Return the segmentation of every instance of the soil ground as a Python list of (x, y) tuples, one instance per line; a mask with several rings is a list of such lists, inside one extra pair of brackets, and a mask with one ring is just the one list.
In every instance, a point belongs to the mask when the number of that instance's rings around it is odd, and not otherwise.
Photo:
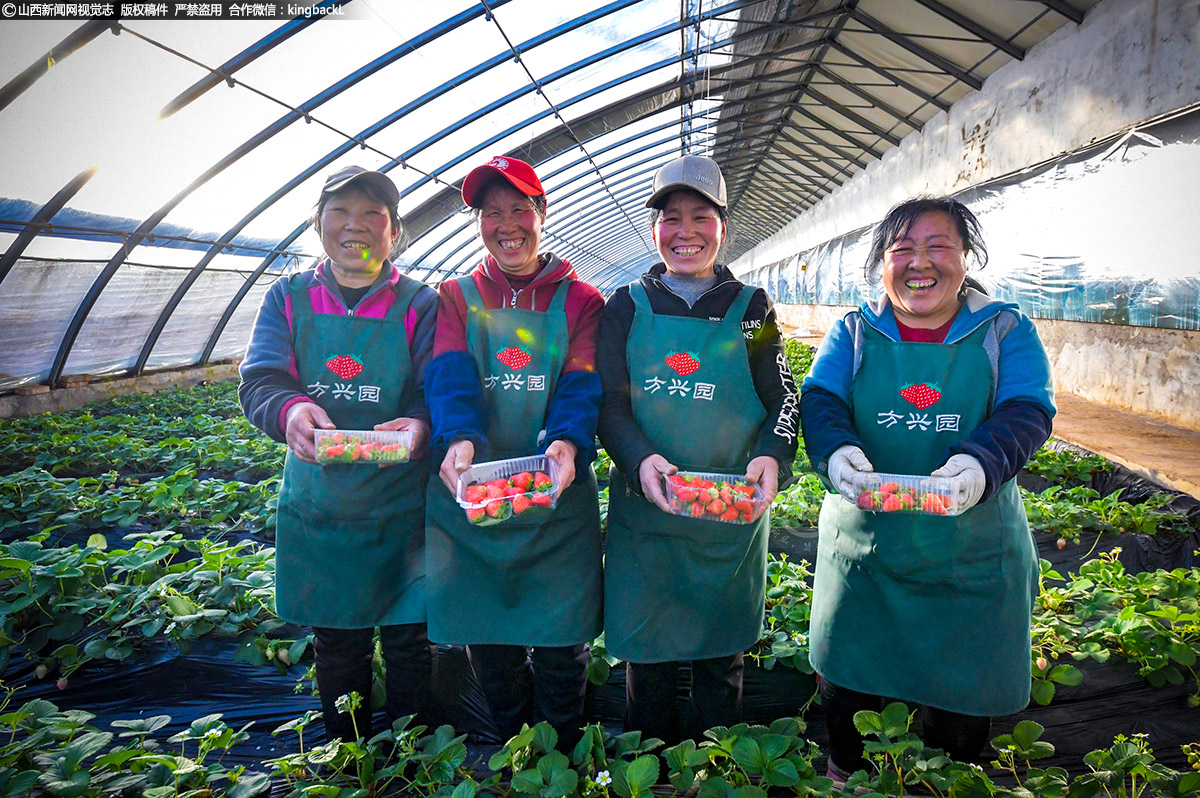
[[(1056, 397), (1059, 412), (1054, 420), (1053, 435), (1115, 462), (1164, 487), (1184, 492), (1200, 499), (1200, 432), (1176, 426), (1149, 416), (1101, 405), (1071, 394), (1059, 393)], [(819, 345), (821, 338), (801, 337), (800, 341), (815, 347)]]

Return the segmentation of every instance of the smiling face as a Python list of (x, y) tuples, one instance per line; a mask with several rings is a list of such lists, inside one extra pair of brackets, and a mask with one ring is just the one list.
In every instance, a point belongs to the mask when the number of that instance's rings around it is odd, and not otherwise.
[(681, 190), (669, 195), (652, 229), (655, 245), (668, 270), (676, 274), (691, 277), (708, 277), (713, 275), (718, 251), (725, 237), (726, 227), (716, 206), (696, 192)]
[(317, 219), (317, 227), (323, 247), (331, 262), (333, 274), (338, 283), (350, 288), (370, 286), (379, 274), (399, 231), (393, 226), (388, 206), (359, 188), (352, 186), (326, 199)]
[(504, 273), (516, 276), (528, 276), (536, 273), (539, 268), (538, 254), (544, 217), (536, 208), (532, 199), (503, 181), (496, 181), (486, 188), (479, 209), (479, 233), (488, 251), (495, 259)]
[(958, 295), (966, 276), (966, 254), (961, 237), (951, 216), (943, 211), (930, 211), (920, 215), (884, 252), (882, 282), (897, 319), (908, 326), (929, 329), (940, 327), (956, 315), (961, 305)]

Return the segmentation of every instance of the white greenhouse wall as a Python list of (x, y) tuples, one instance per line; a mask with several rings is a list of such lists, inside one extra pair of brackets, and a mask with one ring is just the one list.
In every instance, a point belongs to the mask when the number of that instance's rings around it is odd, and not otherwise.
[[(981, 91), (967, 95), (826, 198), (730, 266), (740, 275), (779, 261), (848, 232), (874, 224), (894, 203), (918, 194), (950, 194), (1074, 150), (1149, 119), (1200, 102), (1200, 0), (1106, 0), (1089, 11), (1082, 24), (1065, 26), (1028, 52), (1025, 59), (1008, 64), (986, 79)], [(1149, 414), (1200, 430), (1200, 393), (1194, 390), (1200, 370), (1200, 332), (1044, 320), (1037, 323), (1053, 364), (1057, 389), (1113, 406)], [(819, 336), (845, 309), (814, 306), (783, 306), (780, 317)], [(1195, 175), (1197, 206), (1200, 210), (1200, 175)]]

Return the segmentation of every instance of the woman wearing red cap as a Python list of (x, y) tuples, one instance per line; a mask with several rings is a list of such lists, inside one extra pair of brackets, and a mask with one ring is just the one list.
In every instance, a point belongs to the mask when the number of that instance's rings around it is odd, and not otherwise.
[[(762, 289), (744, 285), (716, 260), (727, 226), (725, 181), (715, 160), (687, 155), (666, 164), (656, 173), (648, 206), (654, 243), (662, 260), (636, 281), (612, 294), (602, 316), (597, 358), (605, 392), (598, 433), (612, 461), (605, 580), (605, 643), (614, 656), (626, 660), (626, 727), (672, 743), (718, 725), (730, 726), (740, 718), (744, 651), (759, 639), (763, 621), (769, 504), (796, 454), (798, 417), (793, 385), (771, 302)], [(743, 506), (736, 514), (739, 524), (673, 515), (664, 496), (663, 480), (679, 470), (738, 474), (763, 489), (761, 506)], [(676, 708), (681, 661), (690, 663), (693, 722), (683, 722)], [(711, 499), (725, 513), (732, 501)]]
[[(386, 174), (349, 165), (327, 177), (312, 221), (327, 255), (312, 269), (277, 280), (263, 299), (240, 372), (239, 398), (248, 420), (288, 447), (279, 501), (276, 548), (276, 600), (279, 617), (313, 627), (316, 674), (328, 737), (372, 737), (370, 704), (374, 631), (378, 625), (386, 671), (386, 715), (389, 722), (416, 712), (421, 723), (435, 724), (430, 648), (425, 625), (423, 508), (429, 469), (421, 456), (430, 432), (422, 380), (432, 351), (437, 303), (434, 290), (399, 273), (388, 256), (402, 235), (397, 188)], [(413, 460), (383, 468), (351, 463), (318, 465), (315, 460), (313, 429), (411, 430)], [(354, 691), (363, 699), (352, 715), (338, 699)]]
[[(573, 266), (552, 254), (538, 252), (546, 213), (546, 196), (532, 167), (516, 158), (498, 157), (472, 171), (463, 183), (463, 201), (475, 210), (479, 234), (489, 253), (470, 275), (442, 283), (433, 358), (425, 385), (433, 423), (431, 448), (441, 463), (440, 480), (430, 479), (427, 504), (429, 636), (438, 643), (467, 645), (501, 741), (515, 735), (523, 725), (547, 719), (558, 732), (560, 748), (571, 748), (581, 735), (589, 642), (601, 630), (601, 541), (596, 482), (591, 466), (601, 387), (594, 363), (596, 330), (604, 301), (596, 288), (577, 279)], [(559, 464), (559, 505), (551, 512), (527, 520), (516, 516), (494, 526), (473, 525), (453, 498), (459, 476), (474, 463), (544, 453)]]

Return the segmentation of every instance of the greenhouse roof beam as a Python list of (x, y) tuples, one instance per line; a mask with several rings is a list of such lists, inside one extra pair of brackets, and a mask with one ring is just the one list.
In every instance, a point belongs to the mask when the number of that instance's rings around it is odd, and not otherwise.
[[(232, 88), (236, 83), (233, 74), (326, 16), (320, 13), (315, 13), (307, 17), (299, 17), (290, 20), (254, 44), (220, 66), (211, 70), (209, 74), (178, 95), (166, 104), (159, 114), (160, 119), (166, 118), (185, 107), (211, 89), (224, 81)], [(347, 5), (354, 0), (323, 0), (314, 7), (318, 9)]]
[[(166, 215), (201, 186), (248, 153), (317, 107), (426, 42), (438, 38), (453, 29), (455, 25), (483, 14), (482, 9), (473, 8), (456, 15), (374, 60), (316, 95), (295, 111), (291, 111), (230, 152), (151, 215), (130, 236), (129, 243), (113, 255), (91, 286), (73, 315), (64, 333), (50, 370), (49, 379), (52, 384), (58, 381), (80, 330), (104, 289), (126, 259), (131, 248), (138, 246)], [(271, 262), (275, 256), (271, 255), (263, 262)], [(510, 0), (496, 0), (497, 4)]]
[(0, 90), (0, 111), (2, 111), (60, 61), (89, 43), (106, 30), (111, 28), (115, 29), (115, 23), (107, 20), (91, 20), (79, 27), (46, 53), (44, 58), (40, 58), (7, 83)]
[[(508, 55), (497, 55), (412, 101), (365, 129), (356, 136), (346, 136), (347, 141), (330, 151), (279, 188), (256, 206), (222, 237), (222, 242), (229, 240), (282, 197), (354, 147), (362, 145), (369, 138), (451, 88), (508, 60)], [(210, 249), (179, 285), (157, 319), (141, 349), (132, 370), (133, 374), (141, 374), (160, 336), (176, 307), (210, 262), (221, 251), (222, 243)], [(535, 37), (529, 47), (544, 43), (579, 25), (585, 24), (618, 8), (627, 6), (637, 0), (623, 0), (574, 20), (571, 25), (564, 25)], [(386, 153), (381, 153), (391, 161), (379, 171), (389, 171), (397, 165), (407, 167), (406, 157), (395, 158)], [(239, 291), (232, 300), (240, 303), (245, 295)], [(293, 241), (300, 234), (294, 231), (288, 238)], [(257, 270), (251, 279), (257, 279), (261, 271)], [(301, 233), (308, 227), (306, 223), (299, 228)]]
[(1065, 0), (1039, 0), (1043, 5), (1065, 17), (1076, 24), (1081, 24), (1084, 18), (1084, 13), (1074, 8)]
[(1016, 60), (1024, 60), (1025, 50), (979, 23), (936, 0), (915, 0), (917, 2), (984, 41), (1003, 51)]
[(937, 108), (942, 111), (948, 111), (950, 106), (946, 101), (921, 89), (913, 84), (896, 75), (891, 71), (868, 61), (842, 44), (836, 41), (830, 44), (832, 49), (856, 62), (858, 66), (868, 69), (880, 76)]
[(869, 29), (936, 67), (941, 71), (976, 90), (982, 89), (982, 81), (972, 75), (964, 68), (914, 42), (908, 37), (891, 29), (881, 22), (859, 10), (852, 9), (851, 14), (855, 20)]
[(65, 205), (97, 172), (97, 167), (89, 167), (74, 177), (34, 214), (32, 220), (28, 222), (0, 258), (0, 283), (2, 283), (20, 256), (39, 233)]

